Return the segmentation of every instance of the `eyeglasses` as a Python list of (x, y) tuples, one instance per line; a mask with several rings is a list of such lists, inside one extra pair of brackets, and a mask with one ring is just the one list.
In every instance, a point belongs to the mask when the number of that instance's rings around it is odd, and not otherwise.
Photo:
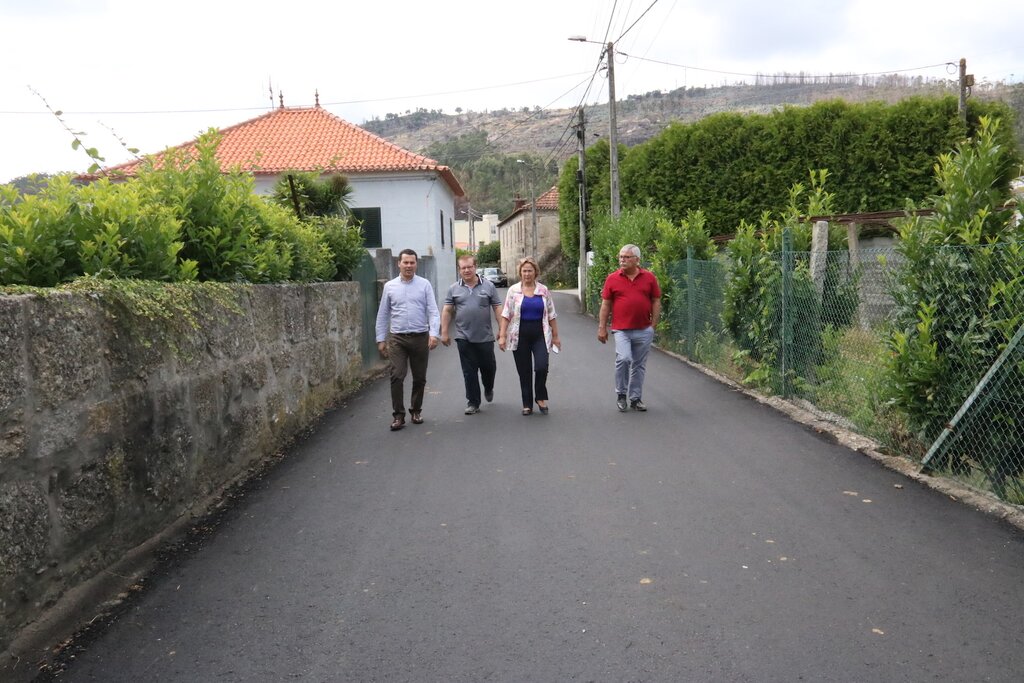
[(636, 256), (631, 254), (623, 255), (620, 254), (618, 257), (620, 260), (623, 259), (628, 259), (637, 258)]

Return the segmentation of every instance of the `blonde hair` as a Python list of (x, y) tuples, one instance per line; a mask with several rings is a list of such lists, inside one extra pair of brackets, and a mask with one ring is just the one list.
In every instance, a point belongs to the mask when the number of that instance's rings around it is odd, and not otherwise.
[(535, 271), (535, 277), (539, 277), (540, 273), (540, 269), (535, 260), (531, 257), (523, 257), (519, 262), (517, 268), (517, 274), (521, 280), (522, 276), (522, 269), (526, 264), (532, 265)]

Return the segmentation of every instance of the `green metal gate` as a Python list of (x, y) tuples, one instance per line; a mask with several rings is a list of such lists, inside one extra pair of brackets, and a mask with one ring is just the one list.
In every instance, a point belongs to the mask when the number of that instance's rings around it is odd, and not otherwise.
[(362, 334), (361, 347), (363, 363), (363, 367), (368, 369), (380, 363), (380, 359), (375, 338), (375, 324), (379, 304), (376, 269), (372, 258), (366, 253), (352, 274), (352, 279), (360, 284), (361, 294), (362, 324)]

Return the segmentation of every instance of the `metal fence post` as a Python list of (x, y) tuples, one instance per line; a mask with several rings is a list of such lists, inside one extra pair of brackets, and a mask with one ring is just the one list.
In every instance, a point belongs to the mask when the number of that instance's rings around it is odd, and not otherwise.
[(980, 400), (982, 404), (986, 403), (1000, 388), (1003, 381), (1006, 377), (1005, 373), (1001, 374), (1002, 369), (1024, 337), (1024, 325), (1021, 325), (1004, 350), (978, 383), (950, 421), (932, 444), (921, 463), (921, 470), (929, 469), (931, 460), (942, 448), (949, 437), (956, 433), (962, 419), (974, 407), (984, 392), (989, 394), (988, 399)]
[(694, 283), (694, 249), (690, 245), (687, 249), (687, 301), (688, 306), (687, 335), (687, 354), (692, 360), (695, 350), (695, 324), (696, 294)]
[(792, 249), (792, 237), (790, 228), (786, 227), (783, 231), (782, 248), (782, 299), (781, 304), (782, 326), (782, 334), (780, 354), (781, 384), (783, 397), (788, 398), (792, 392), (791, 373), (788, 366), (792, 359), (793, 333), (792, 288), (792, 277), (794, 256)]

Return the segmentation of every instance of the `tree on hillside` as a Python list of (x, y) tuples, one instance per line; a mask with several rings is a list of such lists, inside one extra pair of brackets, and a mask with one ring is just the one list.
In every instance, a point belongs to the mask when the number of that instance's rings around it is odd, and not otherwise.
[(508, 214), (513, 209), (513, 197), (517, 194), (528, 199), (531, 188), (538, 196), (556, 184), (558, 177), (557, 163), (552, 159), (546, 160), (535, 153), (503, 154), (498, 152), (489, 141), (487, 131), (479, 130), (447, 141), (431, 143), (423, 152), (426, 156), (452, 168), (466, 192), (467, 197), (474, 209), (486, 213)]

